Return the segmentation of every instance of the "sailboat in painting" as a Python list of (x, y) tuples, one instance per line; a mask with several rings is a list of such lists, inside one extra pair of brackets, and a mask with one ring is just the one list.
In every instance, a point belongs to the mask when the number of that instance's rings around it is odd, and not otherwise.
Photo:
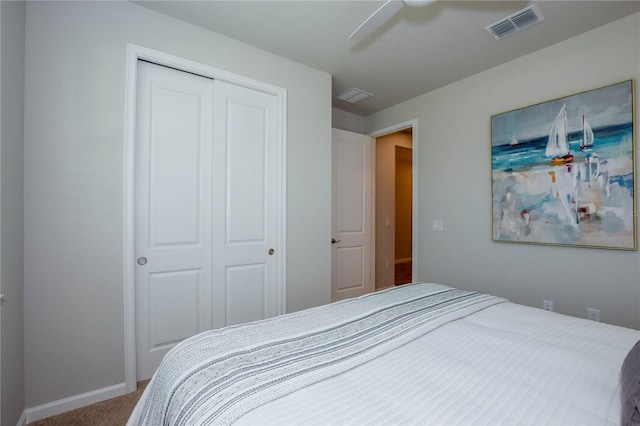
[(510, 144), (511, 146), (515, 146), (518, 145), (519, 142), (517, 138), (516, 137), (515, 133), (514, 133), (511, 139)]
[(545, 155), (548, 157), (552, 157), (552, 164), (559, 165), (571, 162), (574, 157), (570, 152), (568, 147), (567, 126), (566, 105), (563, 105), (554, 122), (551, 128), (546, 146)]
[(580, 146), (580, 151), (589, 151), (593, 147), (594, 141), (594, 135), (593, 131), (583, 114), (582, 119), (582, 138)]

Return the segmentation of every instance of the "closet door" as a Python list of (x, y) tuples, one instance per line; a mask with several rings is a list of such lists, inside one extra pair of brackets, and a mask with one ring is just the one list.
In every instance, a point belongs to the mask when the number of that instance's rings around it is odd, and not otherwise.
[(154, 372), (167, 351), (182, 340), (212, 327), (211, 299), (212, 239), (212, 202), (213, 80), (150, 63), (140, 61), (138, 65), (136, 144), (136, 257), (136, 315), (137, 371), (138, 380), (149, 378)]
[(184, 339), (205, 330), (272, 317), (283, 312), (284, 272), (283, 179), (284, 155), (280, 125), (281, 109), (276, 95), (144, 62), (139, 62), (137, 95), (135, 220), (136, 240), (136, 336), (137, 380), (143, 380), (151, 376), (168, 350)]
[(278, 263), (282, 254), (279, 224), (281, 220), (279, 211), (280, 167), (278, 104), (274, 95), (216, 80), (214, 84), (214, 130), (213, 177), (215, 183), (213, 194), (213, 283), (213, 327), (230, 325), (272, 317), (280, 313), (280, 281)]

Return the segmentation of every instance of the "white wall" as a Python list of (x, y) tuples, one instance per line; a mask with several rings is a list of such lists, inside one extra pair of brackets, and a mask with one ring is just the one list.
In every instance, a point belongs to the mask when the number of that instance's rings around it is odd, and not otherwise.
[(123, 267), (123, 166), (126, 45), (131, 43), (155, 49), (286, 88), (288, 92), (287, 171), (287, 311), (294, 311), (330, 302), (331, 80), (329, 75), (188, 24), (173, 19), (128, 2), (27, 2), (26, 34), (25, 149), (25, 319), (26, 405), (30, 407), (124, 382)]
[(361, 134), (365, 134), (366, 124), (365, 117), (345, 111), (333, 107), (332, 112), (332, 127), (339, 129)]
[[(494, 243), (491, 238), (490, 116), (499, 113), (632, 78), (640, 80), (640, 14), (636, 14), (552, 46), (369, 116), (367, 126), (372, 131), (414, 118), (419, 120), (418, 234), (419, 248), (418, 279), (493, 293), (527, 305), (541, 306), (543, 298), (553, 300), (555, 311), (585, 318), (587, 306), (600, 309), (602, 321), (640, 329), (640, 257), (639, 252)], [(444, 233), (435, 233), (430, 230), (432, 219), (444, 219)], [(636, 108), (636, 127), (640, 124)], [(636, 84), (636, 102), (640, 99)]]
[(1, 311), (2, 337), (0, 373), (1, 377), (0, 425), (16, 425), (24, 409), (24, 404), (23, 275), (23, 188), (24, 60), (25, 3), (1, 1), (0, 6), (0, 61), (1, 67), (0, 94), (1, 127), (0, 140), (0, 180), (1, 184), (0, 197), (1, 238), (0, 293), (4, 294)]

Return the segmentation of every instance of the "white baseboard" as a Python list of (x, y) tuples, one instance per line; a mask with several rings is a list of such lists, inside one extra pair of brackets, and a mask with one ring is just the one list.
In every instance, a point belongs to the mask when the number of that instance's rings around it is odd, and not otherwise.
[[(121, 383), (115, 385), (66, 398), (29, 408), (25, 410), (26, 423), (30, 423), (39, 420), (89, 405), (109, 399), (126, 394), (126, 383)], [(23, 426), (20, 422), (17, 426)]]
[(21, 416), (18, 421), (17, 426), (26, 426), (27, 424), (27, 414), (24, 410)]

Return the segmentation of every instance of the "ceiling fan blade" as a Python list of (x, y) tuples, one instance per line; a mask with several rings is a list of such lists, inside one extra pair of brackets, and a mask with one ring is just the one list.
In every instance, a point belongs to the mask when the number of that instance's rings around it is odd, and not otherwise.
[(436, 2), (438, 0), (403, 0), (405, 4), (414, 7), (422, 7), (430, 5)]
[(360, 41), (369, 35), (402, 9), (404, 3), (400, 0), (388, 0), (361, 24), (349, 37), (352, 40)]

